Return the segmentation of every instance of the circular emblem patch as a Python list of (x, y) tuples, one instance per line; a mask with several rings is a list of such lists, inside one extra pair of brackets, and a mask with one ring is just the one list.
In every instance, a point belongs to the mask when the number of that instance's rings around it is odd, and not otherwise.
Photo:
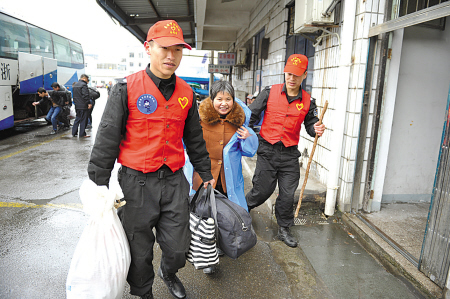
[(143, 94), (138, 98), (137, 103), (137, 107), (140, 112), (144, 114), (150, 114), (154, 112), (157, 108), (157, 101), (154, 96), (153, 96), (149, 94)]

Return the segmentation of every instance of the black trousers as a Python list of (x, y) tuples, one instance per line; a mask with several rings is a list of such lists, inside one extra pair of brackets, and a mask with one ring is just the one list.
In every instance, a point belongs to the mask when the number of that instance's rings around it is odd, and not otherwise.
[(70, 121), (69, 117), (70, 113), (70, 107), (68, 106), (63, 106), (60, 113), (58, 116), (58, 120), (62, 122), (64, 125), (64, 127), (70, 127)]
[(155, 239), (153, 227), (156, 231), (156, 239), (162, 251), (161, 268), (168, 273), (176, 273), (180, 268), (184, 267), (190, 241), (188, 195), (189, 197), (189, 185), (182, 170), (172, 173), (168, 167), (164, 166), (159, 171), (147, 174), (125, 167), (121, 168), (118, 175), (119, 183), (123, 191), (126, 204), (119, 209), (118, 213), (129, 242), (131, 254), (131, 263), (127, 279), (130, 286), (130, 294), (141, 296), (150, 290), (154, 281), (153, 258), (153, 247)]
[(76, 116), (72, 129), (72, 135), (74, 136), (78, 134), (78, 126), (80, 127), (79, 134), (80, 137), (82, 137), (86, 135), (85, 129), (87, 125), (88, 115), (88, 110), (86, 109), (76, 109)]
[(253, 185), (252, 189), (245, 195), (249, 210), (258, 206), (265, 202), (271, 195), (274, 191), (278, 181), (279, 193), (275, 205), (275, 215), (279, 226), (286, 227), (294, 226), (293, 204), (295, 192), (298, 186), (300, 177), (300, 168), (298, 158), (301, 156), (297, 146), (286, 147), (280, 142), (272, 145), (260, 137), (259, 147), (257, 153), (257, 159), (254, 176), (252, 181)]
[(95, 101), (92, 101), (92, 105), (91, 109), (88, 109), (88, 121), (87, 123), (92, 126), (92, 113), (95, 105)]

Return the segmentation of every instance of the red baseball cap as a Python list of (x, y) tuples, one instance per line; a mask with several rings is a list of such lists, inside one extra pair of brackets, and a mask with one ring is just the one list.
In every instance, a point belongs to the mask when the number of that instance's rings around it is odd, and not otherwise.
[(192, 48), (190, 45), (184, 42), (183, 33), (181, 28), (176, 21), (172, 20), (163, 20), (157, 22), (149, 29), (147, 37), (147, 41), (153, 40), (163, 47), (167, 47), (175, 45), (182, 45), (191, 50)]
[(306, 56), (301, 54), (292, 54), (288, 59), (284, 69), (285, 74), (286, 73), (291, 73), (297, 76), (301, 76), (307, 69), (308, 64), (308, 60)]

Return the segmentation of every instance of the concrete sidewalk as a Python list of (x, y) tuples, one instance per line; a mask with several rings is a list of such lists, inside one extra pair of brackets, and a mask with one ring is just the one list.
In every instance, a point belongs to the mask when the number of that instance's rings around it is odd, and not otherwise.
[[(306, 187), (304, 200), (298, 217), (295, 221), (295, 226), (290, 229), (299, 240), (299, 252), (307, 258), (314, 271), (324, 283), (328, 294), (334, 298), (431, 298), (427, 292), (420, 291), (404, 276), (389, 267), (385, 268), (379, 261), (378, 257), (365, 250), (359, 236), (343, 220), (349, 217), (345, 214), (337, 213), (331, 217), (326, 217), (323, 213), (323, 205), (325, 198), (326, 187), (310, 174)], [(258, 236), (263, 240), (270, 243), (275, 241), (277, 228), (276, 220), (273, 215), (273, 205), (276, 198), (277, 190), (263, 205), (252, 211), (252, 216)], [(290, 269), (288, 260), (279, 259), (273, 255), (289, 277)], [(244, 166), (247, 170), (254, 169), (256, 158), (244, 158), (248, 167)], [(250, 189), (252, 173), (247, 171), (246, 175), (244, 171), (246, 188)], [(291, 289), (301, 292), (300, 287), (291, 281)], [(303, 182), (304, 174), (302, 169), (301, 180), (297, 191), (298, 195)]]
[[(335, 299), (320, 277), (316, 272), (301, 248), (289, 248), (275, 238), (276, 228), (268, 215), (260, 212), (255, 212), (254, 227), (258, 235), (258, 241), (256, 246), (234, 261), (226, 256), (220, 257), (220, 262), (214, 274), (206, 275), (200, 270), (196, 270), (189, 262), (178, 272), (178, 276), (186, 288), (187, 298), (219, 298), (256, 299), (260, 298), (293, 299), (307, 298), (314, 299)], [(156, 275), (153, 286), (153, 294), (155, 298), (167, 299), (172, 298), (162, 280)], [(156, 272), (161, 258), (161, 250), (156, 242), (154, 250), (154, 259), (153, 264)], [(122, 298), (139, 298), (129, 294), (129, 286), (127, 285)]]
[(405, 280), (415, 288), (421, 291), (425, 298), (447, 298), (449, 297), (444, 297), (443, 290), (435, 284), (410, 261), (387, 242), (366, 223), (361, 216), (347, 213), (343, 215), (342, 220), (348, 228), (357, 238), (357, 239), (382, 265), (392, 273)]

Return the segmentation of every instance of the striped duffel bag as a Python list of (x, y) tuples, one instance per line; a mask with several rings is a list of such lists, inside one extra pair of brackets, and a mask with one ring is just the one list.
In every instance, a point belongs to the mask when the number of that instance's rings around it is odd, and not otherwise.
[(219, 263), (219, 259), (216, 244), (214, 220), (211, 218), (203, 219), (191, 211), (190, 216), (190, 224), (191, 238), (189, 250), (187, 256), (187, 260), (193, 264), (196, 269), (203, 269)]

